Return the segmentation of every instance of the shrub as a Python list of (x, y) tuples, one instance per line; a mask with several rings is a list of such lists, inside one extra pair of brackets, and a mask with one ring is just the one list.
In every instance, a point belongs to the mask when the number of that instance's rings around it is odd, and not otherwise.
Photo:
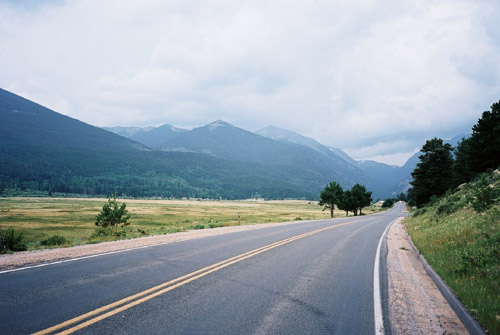
[(54, 235), (42, 241), (41, 240), (41, 245), (46, 246), (53, 246), (62, 245), (66, 243), (67, 241), (68, 240), (64, 237), (58, 235)]
[(492, 207), (499, 195), (499, 191), (494, 187), (490, 185), (490, 179), (487, 174), (482, 174), (475, 187), (473, 193), (474, 197), (472, 201), (472, 205), (473, 209), (477, 212), (483, 212), (487, 210)]
[(465, 204), (461, 198), (459, 196), (455, 195), (449, 195), (437, 209), (437, 214), (440, 215), (450, 215), (454, 213), (464, 206)]
[(118, 230), (119, 229), (113, 229), (110, 227), (96, 227), (95, 231), (94, 232), (91, 237), (110, 236), (125, 237), (126, 235), (126, 231), (122, 229)]
[(197, 230), (202, 229), (203, 229), (206, 227), (202, 224), (198, 224), (194, 226), (193, 229)]
[(22, 232), (16, 232), (13, 227), (9, 227), (6, 231), (0, 231), (0, 253), (8, 253), (14, 251), (22, 251), (27, 250), (27, 246), (24, 240), (24, 236)]
[(415, 210), (412, 214), (412, 216), (416, 217), (424, 214), (427, 212), (427, 208), (426, 207), (422, 207), (422, 208)]
[(215, 228), (222, 227), (225, 225), (221, 223), (211, 223), (207, 226), (209, 226), (209, 228)]

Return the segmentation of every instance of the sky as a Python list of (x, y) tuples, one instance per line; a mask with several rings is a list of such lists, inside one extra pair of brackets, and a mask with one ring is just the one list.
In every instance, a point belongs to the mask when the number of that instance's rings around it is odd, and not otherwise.
[(44, 0), (0, 0), (0, 87), (41, 104), (56, 111), (96, 126), (156, 126), (168, 124), (184, 128), (199, 127), (219, 119), (253, 132), (271, 124), (310, 137), (328, 146), (340, 148), (357, 160), (369, 159), (400, 166), (429, 139), (435, 137), (446, 139), (469, 132), (484, 111), (500, 98), (500, 0), (289, 0), (285, 1), (181, 0), (136, 1), (120, 0)]

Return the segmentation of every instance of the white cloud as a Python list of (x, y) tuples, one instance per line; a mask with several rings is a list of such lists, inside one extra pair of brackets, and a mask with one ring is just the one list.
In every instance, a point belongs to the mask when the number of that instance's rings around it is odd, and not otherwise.
[[(500, 3), (492, 0), (411, 0), (396, 2), (386, 0), (328, 1), (253, 1), (244, 3), (225, 0), (203, 1), (83, 1), (47, 1), (34, 7), (28, 2), (4, 2), (0, 4), (0, 86), (30, 98), (57, 111), (96, 125), (156, 125), (167, 123), (187, 127), (199, 126), (217, 119), (223, 119), (247, 129), (255, 130), (271, 124), (310, 136), (328, 145), (347, 149), (359, 158), (375, 157), (386, 162), (403, 153), (410, 154), (428, 138), (436, 136), (446, 138), (469, 130), (483, 111), (500, 98), (500, 27), (497, 22), (500, 12)], [(397, 148), (386, 143), (400, 143)]]

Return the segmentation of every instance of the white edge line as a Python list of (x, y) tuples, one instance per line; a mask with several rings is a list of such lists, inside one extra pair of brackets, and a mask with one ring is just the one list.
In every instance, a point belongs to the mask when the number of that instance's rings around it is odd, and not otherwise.
[(383, 314), (381, 294), (380, 279), (380, 252), (383, 240), (389, 228), (397, 219), (395, 219), (387, 226), (379, 240), (376, 252), (374, 266), (374, 310), (375, 332), (376, 335), (384, 335), (385, 333), (384, 325), (383, 320)]
[[(159, 246), (192, 240), (192, 238), (188, 238), (184, 239), (180, 239), (175, 241), (171, 241), (155, 244), (124, 249), (107, 252), (78, 257), (45, 263), (4, 270), (0, 271), (0, 275), (2, 274), (19, 271), (42, 267), (64, 263), (93, 258), (103, 256), (125, 252)], [(209, 235), (203, 236), (193, 239), (200, 239), (210, 237), (215, 235)], [(226, 232), (226, 234), (235, 232), (229, 231), (231, 232)], [(298, 223), (296, 222), (288, 222), (291, 223)], [(271, 228), (269, 227), (261, 227), (264, 228)], [(321, 221), (320, 219), (315, 221)], [(301, 222), (307, 222), (306, 220)], [(323, 220), (325, 221), (329, 219)]]
[(148, 248), (176, 242), (177, 241), (170, 241), (165, 243), (149, 245), (137, 247), (124, 249), (91, 255), (74, 258), (57, 261), (46, 263), (23, 267), (11, 269), (0, 271), (0, 274), (31, 269), (58, 264), (76, 261), (86, 259), (115, 254), (135, 250)]

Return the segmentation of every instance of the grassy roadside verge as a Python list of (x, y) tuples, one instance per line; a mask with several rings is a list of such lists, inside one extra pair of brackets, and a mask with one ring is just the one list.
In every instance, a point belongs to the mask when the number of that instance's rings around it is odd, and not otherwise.
[[(97, 199), (37, 198), (0, 198), (0, 229), (4, 230), (11, 226), (18, 232), (22, 232), (30, 250), (43, 248), (40, 242), (56, 235), (63, 237), (66, 241), (62, 246), (69, 246), (150, 235), (156, 235), (179, 232), (195, 229), (205, 229), (237, 225), (239, 212), (241, 225), (275, 222), (300, 221), (324, 219), (329, 218), (329, 212), (323, 210), (316, 202), (295, 200), (283, 201), (207, 201), (185, 200), (145, 200), (117, 199), (120, 203), (124, 201), (131, 216), (130, 225), (125, 227), (126, 237), (106, 236), (92, 236), (95, 228), (95, 218), (107, 199)], [(368, 214), (380, 211), (380, 207), (371, 206), (363, 210), (364, 214)], [(336, 217), (341, 217), (345, 215), (343, 211), (335, 210)]]
[[(478, 212), (472, 207), (479, 197), (478, 182), (468, 184), (461, 188), (449, 193), (444, 197), (421, 209), (414, 211), (412, 216), (405, 221), (406, 228), (414, 243), (437, 273), (443, 278), (468, 309), (490, 334), (500, 334), (500, 208), (498, 200), (489, 208)], [(496, 189), (500, 188), (500, 175), (496, 173), (489, 176), (490, 188)]]

